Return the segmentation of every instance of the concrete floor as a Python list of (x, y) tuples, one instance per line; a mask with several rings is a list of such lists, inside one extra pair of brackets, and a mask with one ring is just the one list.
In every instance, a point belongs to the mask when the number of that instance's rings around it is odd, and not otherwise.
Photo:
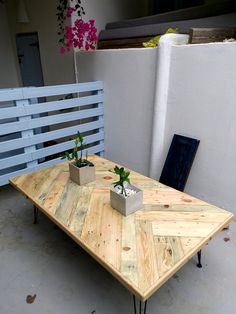
[[(32, 225), (32, 204), (12, 188), (8, 186), (0, 189), (0, 314), (92, 314), (133, 314), (132, 298), (129, 292), (115, 279), (47, 218), (42, 213), (39, 217), (40, 221), (38, 225)], [(235, 220), (231, 225), (230, 230), (222, 232), (203, 250), (203, 269), (199, 269), (195, 266), (196, 258), (190, 261), (171, 279), (149, 299), (147, 314), (236, 314), (236, 225)], [(34, 302), (29, 305), (26, 301), (27, 295), (33, 295), (37, 294)], [(228, 242), (223, 241), (225, 237), (231, 238)]]

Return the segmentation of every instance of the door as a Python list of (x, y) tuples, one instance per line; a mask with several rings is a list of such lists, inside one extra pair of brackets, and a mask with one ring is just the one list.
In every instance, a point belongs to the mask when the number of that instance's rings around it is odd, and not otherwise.
[(24, 87), (30, 86), (34, 86), (36, 87), (44, 85), (43, 78), (41, 63), (39, 46), (38, 35), (37, 33), (28, 33), (24, 34), (16, 34), (16, 41), (18, 60), (19, 62), (22, 81)]

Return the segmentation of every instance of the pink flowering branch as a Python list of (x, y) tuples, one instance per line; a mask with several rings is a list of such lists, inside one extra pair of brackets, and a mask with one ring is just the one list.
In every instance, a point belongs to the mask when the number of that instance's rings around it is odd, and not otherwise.
[[(56, 15), (58, 15), (59, 27), (59, 31), (58, 33), (61, 37), (59, 41), (60, 45), (60, 52), (63, 54), (70, 51), (73, 48), (83, 49), (87, 50), (92, 49), (93, 51), (96, 47), (97, 37), (97, 30), (95, 26), (95, 20), (90, 20), (87, 22), (84, 21), (82, 17), (85, 13), (83, 8), (81, 5), (79, 0), (73, 1), (75, 2), (73, 6), (68, 6), (67, 0), (59, 0), (61, 4), (59, 5), (58, 9), (60, 12)], [(75, 14), (79, 17), (74, 20), (72, 27), (67, 25), (69, 25), (68, 20), (70, 20), (73, 14)]]

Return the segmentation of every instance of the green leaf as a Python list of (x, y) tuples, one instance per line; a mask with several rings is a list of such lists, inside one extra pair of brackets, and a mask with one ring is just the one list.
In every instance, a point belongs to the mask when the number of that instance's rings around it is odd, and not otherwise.
[(124, 180), (127, 180), (130, 174), (130, 172), (125, 172), (124, 175)]
[(66, 159), (71, 160), (73, 159), (71, 155), (67, 152), (64, 152), (61, 157), (62, 159)]
[(78, 138), (80, 143), (82, 144), (84, 140), (84, 139), (80, 132), (78, 130)]
[(114, 172), (119, 175), (120, 173), (120, 168), (117, 166), (114, 167)]
[(124, 182), (128, 182), (130, 185), (130, 179), (128, 178), (130, 174), (130, 172), (129, 171), (125, 171), (124, 167), (119, 168), (118, 166), (115, 166), (113, 172), (118, 175), (119, 175), (119, 181), (118, 181), (114, 183), (116, 186), (120, 186), (123, 187)]

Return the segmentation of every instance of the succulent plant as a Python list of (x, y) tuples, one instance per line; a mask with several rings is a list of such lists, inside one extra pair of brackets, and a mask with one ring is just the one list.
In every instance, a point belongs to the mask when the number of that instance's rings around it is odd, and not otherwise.
[[(67, 152), (64, 152), (61, 158), (64, 159), (66, 159), (70, 161), (73, 160), (75, 161), (75, 165), (79, 168), (87, 166), (94, 166), (94, 164), (88, 160), (86, 151), (86, 158), (83, 158), (83, 153), (85, 142), (84, 144), (84, 139), (80, 132), (78, 130), (77, 136), (75, 140), (75, 147), (74, 147), (72, 152), (71, 153)], [(80, 158), (79, 155), (79, 151), (80, 153)]]
[(119, 175), (119, 180), (113, 183), (114, 185), (114, 187), (121, 187), (121, 193), (125, 196), (127, 196), (126, 190), (124, 184), (126, 182), (130, 184), (130, 180), (129, 178), (130, 172), (125, 170), (123, 167), (119, 168), (118, 166), (115, 166), (112, 172), (118, 175)]

